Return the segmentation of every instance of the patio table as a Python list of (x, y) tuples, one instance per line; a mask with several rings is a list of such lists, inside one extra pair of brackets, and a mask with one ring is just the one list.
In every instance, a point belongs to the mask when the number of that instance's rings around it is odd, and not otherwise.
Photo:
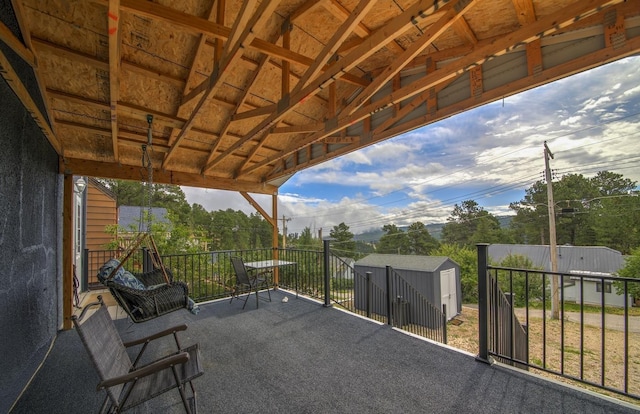
[(245, 262), (245, 267), (249, 269), (256, 270), (261, 270), (272, 269), (281, 267), (286, 266), (295, 266), (295, 280), (296, 298), (298, 298), (298, 281), (297, 266), (297, 262), (286, 261), (282, 260), (275, 260), (266, 260), (250, 262)]

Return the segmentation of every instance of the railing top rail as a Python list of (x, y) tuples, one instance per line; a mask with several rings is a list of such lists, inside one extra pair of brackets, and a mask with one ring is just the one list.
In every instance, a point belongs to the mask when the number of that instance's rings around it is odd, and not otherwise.
[(539, 274), (554, 275), (566, 277), (572, 277), (588, 279), (599, 279), (617, 281), (639, 282), (640, 278), (632, 278), (613, 275), (607, 275), (595, 273), (585, 273), (577, 271), (561, 272), (560, 271), (556, 272), (546, 270), (505, 267), (493, 265), (488, 265), (486, 269), (493, 270), (500, 270), (518, 272), (522, 272)]

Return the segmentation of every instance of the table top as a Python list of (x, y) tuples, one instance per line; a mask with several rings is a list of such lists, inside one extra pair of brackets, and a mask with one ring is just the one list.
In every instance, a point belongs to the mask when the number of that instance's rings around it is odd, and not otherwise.
[(296, 265), (298, 263), (294, 262), (281, 260), (264, 260), (262, 261), (246, 262), (244, 267), (255, 269), (259, 269), (272, 268), (282, 266), (292, 265)]

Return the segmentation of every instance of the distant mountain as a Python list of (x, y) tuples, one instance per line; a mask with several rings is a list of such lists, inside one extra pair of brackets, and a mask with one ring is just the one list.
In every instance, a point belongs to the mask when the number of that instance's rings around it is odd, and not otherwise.
[[(380, 229), (370, 231), (361, 233), (353, 236), (355, 241), (371, 242), (375, 242), (379, 241), (381, 237), (386, 233), (380, 228)], [(442, 229), (446, 223), (434, 223), (426, 225), (426, 227), (430, 234), (437, 240), (441, 240)], [(502, 228), (510, 227), (509, 225), (513, 216), (498, 216), (497, 218), (499, 221)], [(403, 226), (398, 228), (406, 232), (409, 226)]]
[[(371, 242), (377, 242), (385, 233), (382, 229), (378, 229), (354, 235), (354, 240), (358, 241)], [(435, 224), (430, 224), (426, 225), (427, 229), (432, 236), (438, 240), (440, 240), (440, 236), (442, 231), (442, 227), (447, 223), (437, 223)], [(406, 232), (409, 226), (400, 226), (399, 229)]]

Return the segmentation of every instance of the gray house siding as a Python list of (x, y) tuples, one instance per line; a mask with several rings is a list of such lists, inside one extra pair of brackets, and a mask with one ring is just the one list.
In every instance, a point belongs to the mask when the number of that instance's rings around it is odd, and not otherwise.
[[(568, 275), (576, 274), (593, 275), (593, 278), (584, 278), (580, 288), (579, 278), (572, 276), (563, 277), (563, 293), (565, 300), (578, 303), (582, 301), (586, 304), (600, 305), (602, 298), (602, 283), (598, 276), (612, 276), (625, 265), (624, 256), (618, 251), (602, 246), (557, 246), (558, 254), (558, 272)], [(498, 263), (510, 255), (519, 255), (528, 257), (534, 267), (546, 271), (551, 271), (550, 256), (550, 250), (548, 245), (526, 245), (494, 244), (489, 246), (488, 251), (490, 259), (493, 263)], [(604, 300), (606, 305), (623, 307), (625, 303), (624, 295), (619, 295), (608, 279), (604, 284), (605, 291)], [(627, 304), (632, 304), (632, 297), (626, 299)]]

